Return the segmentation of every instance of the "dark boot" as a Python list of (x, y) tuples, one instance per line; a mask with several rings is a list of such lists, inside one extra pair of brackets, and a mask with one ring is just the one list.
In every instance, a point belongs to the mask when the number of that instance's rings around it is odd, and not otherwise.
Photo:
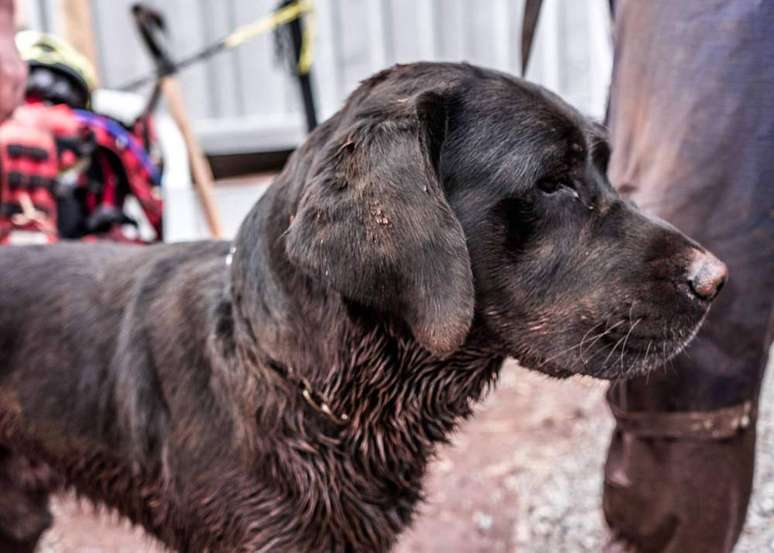
[[(745, 406), (720, 411), (713, 421), (722, 428), (722, 437), (701, 431), (692, 435), (693, 419), (680, 413), (663, 427), (664, 420), (649, 425), (647, 416), (640, 421), (648, 430), (644, 436), (635, 430), (626, 430), (627, 423), (619, 424), (613, 435), (605, 468), (603, 508), (608, 525), (621, 543), (630, 546), (629, 551), (640, 553), (730, 553), (741, 532), (752, 487), (755, 446), (755, 430), (752, 419), (743, 427)], [(704, 429), (702, 418), (706, 421), (713, 420), (713, 416), (703, 417), (696, 412), (695, 420)], [(665, 431), (662, 437), (654, 436), (660, 429)], [(738, 420), (740, 425), (734, 432), (732, 427)]]

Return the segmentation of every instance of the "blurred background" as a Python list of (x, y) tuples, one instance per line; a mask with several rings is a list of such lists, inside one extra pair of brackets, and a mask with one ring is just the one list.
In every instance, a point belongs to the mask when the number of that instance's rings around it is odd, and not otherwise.
[[(463, 61), (520, 74), (520, 41), (524, 0), (314, 0), (314, 14), (305, 18), (312, 29), (312, 87), (320, 122), (335, 112), (361, 80), (391, 64), (424, 60)], [(303, 140), (306, 130), (300, 92), (287, 63), (278, 59), (271, 31), (181, 71), (179, 77), (193, 128), (220, 179), (214, 193), (226, 237), (233, 234), (246, 211), (266, 184), (266, 178), (231, 178), (279, 169), (289, 152)], [(607, 0), (549, 0), (544, 3), (526, 77), (557, 92), (588, 115), (603, 117), (611, 68), (610, 18)], [(153, 72), (153, 64), (129, 16), (133, 0), (19, 0), (23, 24), (31, 29), (47, 31), (66, 38), (94, 63), (101, 88), (117, 89), (136, 78)], [(276, 0), (149, 0), (144, 3), (164, 13), (168, 29), (168, 50), (178, 60), (228, 35), (233, 30), (269, 15), (277, 6)], [(207, 236), (207, 229), (187, 176), (184, 146), (172, 131), (165, 133), (165, 239), (175, 241)], [(150, 85), (136, 91), (147, 96)]]

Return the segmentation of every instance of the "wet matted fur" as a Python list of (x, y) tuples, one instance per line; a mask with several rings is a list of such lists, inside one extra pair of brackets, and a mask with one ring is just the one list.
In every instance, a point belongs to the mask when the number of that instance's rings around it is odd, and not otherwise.
[[(415, 64), (388, 69), (363, 82), (342, 109), (309, 137), (244, 221), (229, 258), (229, 243), (211, 242), (141, 247), (109, 245), (66, 245), (0, 249), (0, 444), (51, 470), (60, 484), (121, 513), (176, 550), (195, 552), (384, 552), (408, 524), (422, 493), (422, 477), (437, 445), (445, 440), (495, 380), (505, 356), (518, 357), (523, 365), (560, 377), (579, 373), (608, 379), (653, 369), (682, 348), (704, 317), (710, 302), (691, 292), (688, 275), (697, 259), (710, 259), (701, 247), (664, 223), (650, 219), (619, 198), (606, 180), (607, 145), (603, 132), (553, 94), (510, 76), (462, 64)], [(336, 424), (304, 399), (295, 377), (304, 377), (346, 424)], [(34, 540), (47, 521), (43, 516), (27, 538)]]

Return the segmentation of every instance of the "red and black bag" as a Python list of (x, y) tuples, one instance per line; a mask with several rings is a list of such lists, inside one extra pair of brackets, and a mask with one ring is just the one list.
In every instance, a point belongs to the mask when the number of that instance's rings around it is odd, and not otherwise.
[(47, 106), (40, 104), (26, 104), (15, 111), (13, 118), (0, 125), (0, 244), (48, 243), (59, 239), (58, 222), (57, 189), (60, 185), (61, 176), (87, 158), (93, 149), (93, 137), (87, 126), (72, 116), (73, 112), (67, 105)]
[(161, 175), (158, 162), (148, 152), (147, 141), (154, 140), (151, 123), (148, 118), (128, 129), (115, 120), (86, 110), (73, 109), (63, 104), (53, 106), (41, 103), (30, 103), (19, 108), (12, 119), (0, 125), (0, 244), (17, 243), (44, 243), (62, 239), (143, 242), (137, 229), (137, 221), (126, 213), (126, 200), (131, 196), (136, 199), (153, 234), (152, 240), (162, 240), (162, 199), (159, 191)]

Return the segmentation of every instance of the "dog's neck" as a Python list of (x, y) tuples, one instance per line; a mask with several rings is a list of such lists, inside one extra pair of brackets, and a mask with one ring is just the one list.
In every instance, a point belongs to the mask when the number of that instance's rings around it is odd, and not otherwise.
[[(386, 551), (408, 522), (421, 495), (423, 475), (437, 444), (445, 440), (496, 378), (503, 357), (484, 346), (490, 342), (474, 330), (462, 349), (443, 359), (423, 349), (400, 322), (347, 303), (340, 295), (321, 286), (291, 266), (284, 251), (283, 234), (288, 227), (298, 189), (279, 179), (248, 215), (234, 244), (227, 297), (231, 305), (216, 328), (221, 328), (222, 348), (230, 368), (224, 372), (225, 390), (238, 408), (234, 418), (238, 432), (242, 419), (248, 419), (240, 437), (247, 444), (243, 449), (262, 474), (272, 474), (272, 483), (304, 499), (305, 504), (324, 505), (329, 512), (303, 522), (316, 547), (331, 540), (350, 544), (353, 550)], [(304, 378), (337, 417), (348, 419), (337, 425), (303, 398), (303, 390), (281, 373), (289, 371)], [(325, 521), (334, 517), (355, 521), (347, 527), (361, 529), (362, 535), (341, 535)], [(364, 501), (383, 512), (386, 518), (374, 517), (355, 508)], [(333, 497), (327, 484), (331, 479), (348, 484)], [(377, 520), (388, 521), (387, 526), (372, 527)]]
[[(231, 261), (231, 296), (234, 303), (235, 331), (243, 349), (255, 352), (253, 362), (261, 365), (259, 377), (268, 380), (286, 380), (281, 390), (296, 407), (303, 403), (303, 389), (280, 373), (286, 371), (302, 377), (337, 417), (347, 419), (340, 432), (360, 439), (393, 429), (406, 433), (426, 448), (443, 440), (460, 419), (469, 415), (472, 406), (496, 375), (503, 358), (482, 345), (487, 341), (473, 333), (461, 349), (447, 358), (434, 356), (421, 347), (401, 325), (377, 314), (351, 307), (336, 293), (318, 286), (288, 263), (282, 237), (290, 221), (294, 192), (288, 183), (279, 180), (249, 214), (235, 243), (235, 252)], [(319, 419), (321, 415), (308, 405), (302, 410)], [(279, 365), (280, 371), (267, 366), (267, 361)]]

